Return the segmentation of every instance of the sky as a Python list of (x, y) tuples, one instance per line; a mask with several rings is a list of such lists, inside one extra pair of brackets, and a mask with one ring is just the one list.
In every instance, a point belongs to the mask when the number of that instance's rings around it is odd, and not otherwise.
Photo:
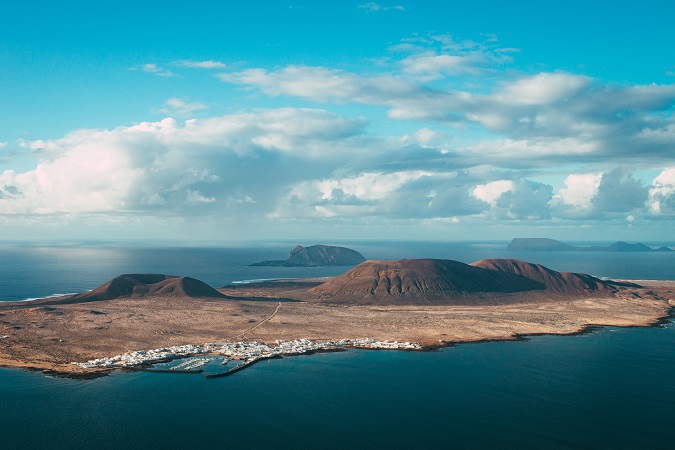
[(568, 1), (354, 1), (40, 2), (28, 0), (5, 5), (0, 16), (0, 240), (154, 240), (196, 242), (386, 240), (472, 241), (538, 237), (577, 241), (675, 242), (675, 51), (675, 3), (664, 1), (616, 2)]

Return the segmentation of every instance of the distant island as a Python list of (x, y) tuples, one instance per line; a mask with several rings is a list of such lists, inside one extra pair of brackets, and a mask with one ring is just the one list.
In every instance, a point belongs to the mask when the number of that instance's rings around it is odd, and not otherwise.
[(673, 251), (670, 247), (663, 246), (656, 248), (652, 248), (640, 243), (631, 244), (621, 241), (615, 243), (608, 246), (578, 246), (567, 244), (557, 240), (545, 238), (515, 238), (507, 245), (507, 250), (518, 251), (584, 251), (607, 252), (668, 252)]
[(303, 267), (356, 265), (367, 260), (365, 257), (357, 251), (345, 247), (322, 245), (315, 245), (308, 247), (303, 247), (298, 245), (290, 252), (287, 260), (279, 260), (265, 261), (249, 265), (252, 266), (287, 267)]

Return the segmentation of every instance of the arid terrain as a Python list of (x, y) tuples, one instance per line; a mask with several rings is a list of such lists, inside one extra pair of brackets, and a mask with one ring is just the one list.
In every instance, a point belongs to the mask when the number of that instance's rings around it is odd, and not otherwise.
[[(342, 303), (326, 296), (326, 292), (336, 292), (325, 279), (280, 281), (226, 287), (217, 290), (223, 297), (190, 295), (190, 290), (172, 289), (162, 277), (159, 291), (140, 285), (115, 298), (106, 297), (107, 290), (95, 289), (92, 295), (0, 304), (0, 365), (73, 373), (87, 371), (70, 363), (142, 349), (147, 349), (179, 344), (252, 340), (271, 342), (277, 339), (309, 338), (319, 340), (370, 337), (381, 340), (414, 341), (426, 346), (448, 345), (453, 343), (512, 339), (531, 334), (565, 334), (581, 332), (594, 325), (649, 326), (668, 316), (675, 305), (675, 281), (639, 281), (637, 286), (626, 283), (615, 283), (612, 288), (570, 294), (554, 289), (531, 289), (531, 285), (523, 285), (526, 291), (510, 292), (500, 284), (495, 285), (504, 291), (482, 295), (453, 297), (448, 292), (446, 302), (440, 304), (434, 292), (432, 305), (426, 300), (416, 305), (417, 293), (404, 297), (394, 289), (395, 299), (374, 304), (352, 300)], [(399, 272), (404, 287), (411, 280), (409, 273)], [(443, 276), (446, 284), (451, 281), (445, 273), (433, 273), (434, 279)], [(185, 279), (177, 278), (172, 283), (179, 287), (185, 285)], [(368, 284), (369, 280), (359, 278), (358, 289)], [(555, 272), (549, 271), (558, 279), (568, 278)], [(496, 266), (482, 261), (482, 266)]]

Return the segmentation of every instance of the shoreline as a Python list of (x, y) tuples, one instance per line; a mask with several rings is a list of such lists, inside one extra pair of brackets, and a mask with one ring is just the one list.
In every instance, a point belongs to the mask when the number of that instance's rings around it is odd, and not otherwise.
[[(420, 348), (376, 348), (357, 346), (350, 346), (311, 350), (301, 353), (284, 354), (271, 357), (260, 358), (251, 363), (243, 363), (243, 367), (236, 366), (232, 373), (242, 370), (251, 365), (264, 359), (282, 359), (286, 357), (308, 356), (318, 353), (330, 353), (354, 350), (381, 351), (435, 352), (445, 348), (451, 348), (463, 345), (502, 342), (526, 342), (537, 336), (578, 336), (588, 334), (611, 327), (623, 329), (640, 328), (661, 328), (675, 319), (675, 306), (670, 306), (666, 315), (659, 317), (647, 324), (618, 325), (610, 324), (586, 324), (577, 331), (569, 332), (544, 332), (515, 334), (511, 336), (500, 338), (491, 338), (472, 340), (445, 341), (441, 343), (427, 344), (419, 344)], [(39, 363), (16, 360), (7, 360), (0, 357), (0, 369), (16, 369), (31, 372), (39, 372), (46, 376), (79, 380), (89, 380), (107, 376), (114, 372), (136, 372), (140, 371), (156, 373), (162, 373), (162, 369), (152, 369), (152, 364), (141, 364), (134, 366), (72, 370), (62, 370), (66, 368), (71, 369), (73, 363), (65, 364)], [(165, 362), (192, 357), (196, 355), (184, 355), (156, 362)], [(218, 378), (226, 375), (218, 374), (215, 376), (209, 376), (206, 378)], [(205, 353), (216, 355), (215, 353)]]
[[(416, 351), (434, 351), (442, 348), (474, 343), (527, 340), (534, 336), (547, 335), (569, 336), (589, 333), (605, 327), (659, 327), (675, 318), (675, 281), (643, 281), (639, 287), (623, 287), (610, 296), (578, 295), (565, 298), (552, 293), (550, 297), (505, 294), (501, 301), (479, 300), (475, 302), (439, 305), (409, 304), (371, 305), (332, 305), (302, 301), (283, 301), (297, 291), (267, 289), (261, 286), (250, 292), (242, 292), (233, 300), (180, 296), (125, 297), (87, 302), (60, 301), (56, 298), (17, 302), (0, 302), (0, 367), (39, 371), (46, 375), (88, 379), (106, 375), (124, 365), (160, 359), (157, 355), (163, 351), (173, 359), (199, 348), (202, 353), (215, 348), (213, 343), (271, 343), (277, 341), (352, 342), (350, 336), (369, 336), (390, 349), (393, 343), (417, 343)], [(82, 367), (71, 363), (89, 361)]]

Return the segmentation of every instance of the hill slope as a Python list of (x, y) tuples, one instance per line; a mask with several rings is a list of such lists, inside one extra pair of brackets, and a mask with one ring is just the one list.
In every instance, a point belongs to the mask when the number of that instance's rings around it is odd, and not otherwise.
[(432, 259), (394, 261), (366, 261), (351, 270), (308, 291), (314, 301), (342, 304), (462, 304), (478, 302), (517, 302), (546, 297), (551, 298), (612, 294), (621, 286), (630, 285), (602, 280), (589, 275), (572, 273), (560, 273), (539, 265), (516, 260), (487, 259), (469, 265), (456, 261)]
[(594, 291), (599, 291), (614, 292), (618, 286), (637, 286), (626, 283), (621, 283), (608, 280), (602, 280), (586, 274), (565, 272), (556, 272), (541, 265), (513, 259), (485, 259), (471, 264), (472, 266), (502, 273), (507, 273), (522, 276), (540, 283), (545, 286), (546, 290), (553, 292), (570, 295), (574, 295), (585, 294)]
[(165, 296), (176, 297), (206, 297), (225, 298), (225, 296), (201, 281), (193, 278), (154, 274), (125, 274), (116, 277), (92, 291), (71, 296), (70, 301), (91, 301), (108, 300), (123, 297)]
[(323, 301), (339, 303), (388, 304), (396, 303), (442, 304), (450, 302), (454, 299), (482, 293), (506, 293), (539, 290), (545, 289), (544, 284), (516, 275), (492, 271), (455, 261), (434, 259), (419, 259), (415, 260), (387, 261), (377, 260), (364, 262), (351, 270), (309, 291)]

